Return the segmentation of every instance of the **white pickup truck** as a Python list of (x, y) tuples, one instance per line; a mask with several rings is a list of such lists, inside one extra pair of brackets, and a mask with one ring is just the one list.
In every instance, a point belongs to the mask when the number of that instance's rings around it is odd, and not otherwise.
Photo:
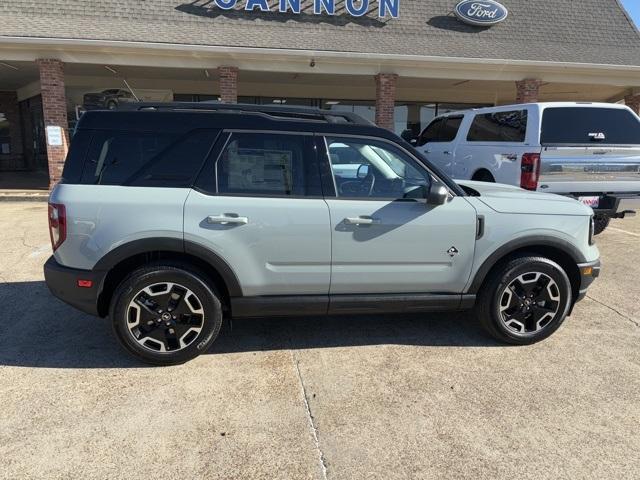
[(500, 106), (450, 113), (435, 118), (415, 141), (417, 149), (454, 179), (467, 179), (516, 185), (526, 189), (571, 196), (593, 208), (595, 215), (595, 229), (598, 234), (606, 228), (611, 218), (622, 218), (635, 214), (635, 209), (640, 209), (640, 118), (625, 105), (598, 103), (558, 102)]

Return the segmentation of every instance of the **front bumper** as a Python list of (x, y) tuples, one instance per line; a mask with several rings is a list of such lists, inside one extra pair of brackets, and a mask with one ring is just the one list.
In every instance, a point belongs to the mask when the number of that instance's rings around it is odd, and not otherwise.
[(590, 286), (600, 274), (601, 267), (601, 263), (599, 259), (598, 260), (591, 262), (580, 264), (578, 266), (580, 273), (580, 282), (579, 291), (577, 296), (575, 302), (582, 300), (586, 295), (587, 291)]
[[(70, 268), (58, 264), (52, 255), (44, 265), (44, 271), (45, 281), (52, 294), (66, 303), (86, 313), (93, 315), (98, 316), (98, 301), (102, 288), (105, 275), (105, 272), (90, 271)], [(91, 281), (91, 287), (82, 287), (78, 286), (78, 280)]]

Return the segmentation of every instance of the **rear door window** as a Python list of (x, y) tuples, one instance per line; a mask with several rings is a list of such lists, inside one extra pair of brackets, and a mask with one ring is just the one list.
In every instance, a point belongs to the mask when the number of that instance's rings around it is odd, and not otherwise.
[(640, 144), (640, 119), (632, 113), (625, 109), (578, 107), (560, 107), (544, 109), (542, 123), (541, 144), (620, 144), (629, 145)]
[(151, 133), (131, 132), (95, 132), (87, 156), (82, 175), (81, 183), (103, 185), (128, 185), (132, 186), (181, 188), (190, 186), (201, 167), (219, 131), (203, 129), (181, 134), (158, 132)]
[(484, 114), (479, 114), (475, 116), (471, 126), (467, 137), (467, 141), (472, 142), (524, 142), (526, 137), (527, 119), (528, 119), (527, 110), (516, 110), (512, 111), (496, 112)]
[(317, 164), (311, 135), (282, 134), (274, 132), (272, 133), (233, 133), (216, 164), (217, 190), (219, 194), (258, 196), (322, 196), (319, 170)]

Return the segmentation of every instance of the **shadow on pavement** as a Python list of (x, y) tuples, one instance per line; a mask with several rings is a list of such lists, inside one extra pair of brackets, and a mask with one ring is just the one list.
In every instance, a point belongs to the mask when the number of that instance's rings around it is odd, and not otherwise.
[[(499, 345), (483, 333), (471, 314), (466, 312), (446, 314), (439, 313), (392, 316), (357, 316), (248, 319), (236, 320), (225, 326), (209, 354), (214, 354), (293, 349), (304, 349), (391, 344), (439, 347), (446, 346), (481, 347)], [(52, 296), (43, 281), (0, 284), (0, 303), (3, 315), (0, 324), (0, 366), (18, 366), (48, 368), (138, 368), (146, 366), (132, 358), (119, 347), (107, 320), (86, 315), (65, 304)]]

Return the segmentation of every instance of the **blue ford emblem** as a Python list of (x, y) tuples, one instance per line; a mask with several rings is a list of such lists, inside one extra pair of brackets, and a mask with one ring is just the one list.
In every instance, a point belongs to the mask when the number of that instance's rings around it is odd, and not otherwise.
[(508, 15), (508, 9), (496, 1), (492, 0), (479, 1), (475, 0), (464, 0), (456, 5), (454, 12), (456, 16), (462, 21), (471, 25), (484, 26), (488, 26), (496, 24), (505, 20)]

